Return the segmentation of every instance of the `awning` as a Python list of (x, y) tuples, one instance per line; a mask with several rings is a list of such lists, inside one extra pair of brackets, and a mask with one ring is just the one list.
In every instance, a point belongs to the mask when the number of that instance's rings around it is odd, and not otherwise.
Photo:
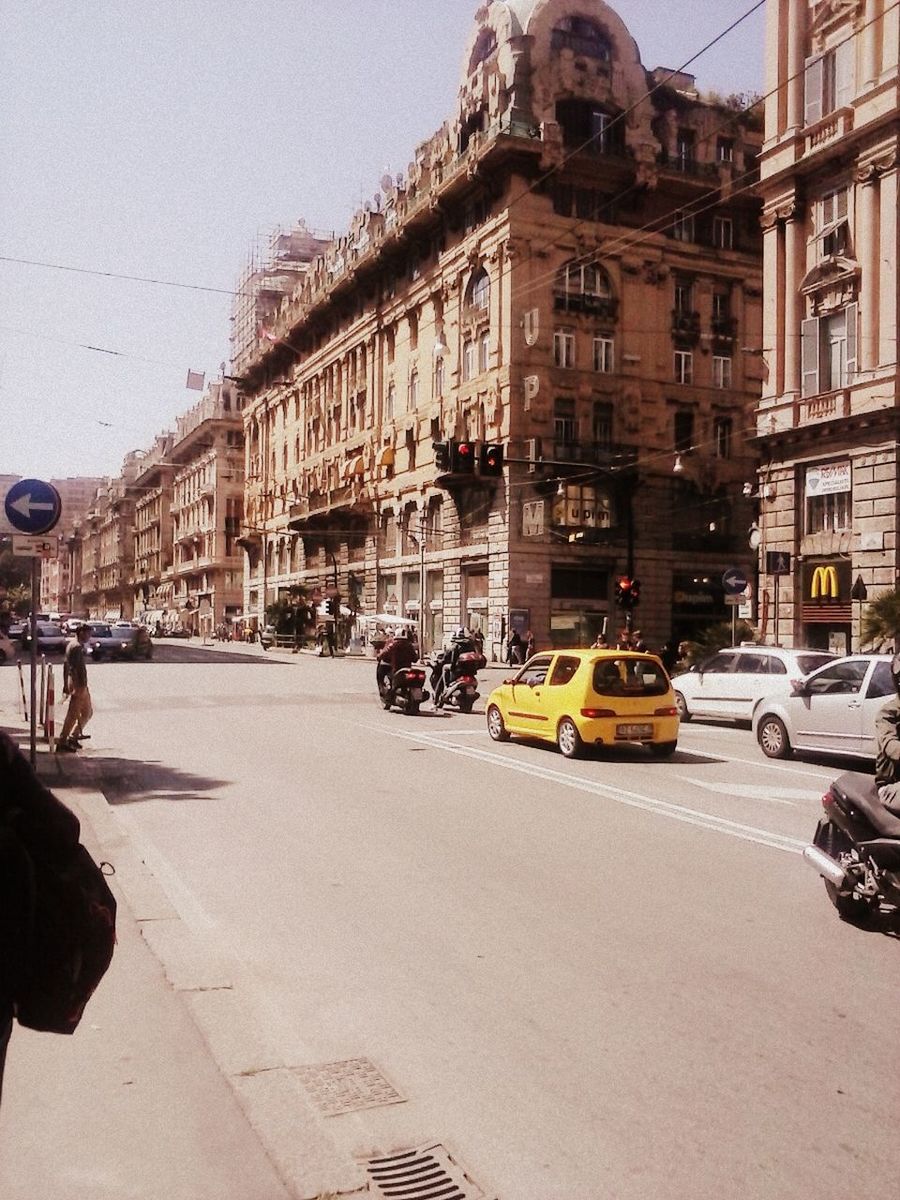
[(114, 623), (120, 620), (121, 614), (121, 609), (115, 610), (107, 610), (104, 614), (102, 620), (107, 623)]
[(378, 457), (377, 463), (378, 467), (386, 467), (394, 465), (395, 456), (394, 447), (388, 446), (382, 449)]
[(342, 477), (346, 480), (356, 476), (362, 475), (364, 471), (364, 460), (361, 454), (347, 460), (345, 464)]

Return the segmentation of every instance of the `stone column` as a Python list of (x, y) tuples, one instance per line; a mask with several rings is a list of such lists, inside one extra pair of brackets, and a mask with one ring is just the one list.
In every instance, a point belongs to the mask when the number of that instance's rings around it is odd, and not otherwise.
[(787, 30), (788, 44), (787, 70), (788, 74), (787, 91), (787, 129), (798, 129), (804, 126), (804, 67), (807, 50), (806, 39), (808, 12), (808, 0), (788, 0), (788, 26)]
[(871, 171), (858, 183), (859, 211), (856, 234), (856, 255), (862, 266), (862, 277), (859, 291), (860, 321), (859, 370), (868, 371), (878, 366), (880, 356), (879, 337), (879, 272), (881, 253), (879, 233), (880, 215), (878, 210), (879, 190), (878, 177)]
[(897, 358), (897, 331), (898, 315), (897, 292), (898, 285), (897, 268), (898, 240), (898, 174), (896, 164), (881, 176), (879, 191), (880, 195), (879, 264), (879, 363), (894, 363)]
[(773, 214), (766, 214), (763, 219), (763, 267), (764, 289), (762, 347), (768, 351), (769, 374), (763, 385), (763, 400), (774, 401), (781, 391), (780, 380), (784, 375), (781, 366), (782, 344), (781, 331), (782, 327), (780, 299), (779, 250), (780, 230)]
[(861, 59), (861, 78), (859, 82), (863, 86), (859, 90), (874, 85), (880, 75), (880, 65), (878, 61), (878, 41), (880, 32), (879, 23), (876, 19), (881, 13), (881, 0), (866, 0), (865, 6), (864, 25), (861, 37), (862, 50)]
[(784, 123), (781, 117), (783, 110), (780, 70), (782, 59), (780, 49), (781, 3), (776, 0), (769, 0), (766, 6), (765, 47), (766, 62), (765, 81), (766, 94), (765, 105), (765, 128), (768, 140), (776, 141), (784, 129)]
[(800, 394), (800, 363), (801, 327), (803, 312), (800, 288), (805, 266), (803, 223), (795, 207), (784, 223), (785, 248), (784, 253), (784, 313), (783, 334), (784, 356), (784, 376), (783, 393)]

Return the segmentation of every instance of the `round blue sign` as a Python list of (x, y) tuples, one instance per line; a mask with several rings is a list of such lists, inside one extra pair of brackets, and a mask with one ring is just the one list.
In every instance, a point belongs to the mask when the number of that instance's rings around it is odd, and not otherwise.
[(60, 495), (52, 485), (43, 481), (34, 479), (28, 479), (19, 481), (10, 487), (6, 495), (4, 504), (5, 514), (11, 526), (22, 534), (37, 535), (45, 533), (54, 528), (60, 518), (62, 505)]
[(723, 573), (722, 580), (723, 587), (726, 594), (735, 596), (744, 593), (748, 586), (748, 579), (746, 574), (741, 568), (735, 567), (730, 567)]

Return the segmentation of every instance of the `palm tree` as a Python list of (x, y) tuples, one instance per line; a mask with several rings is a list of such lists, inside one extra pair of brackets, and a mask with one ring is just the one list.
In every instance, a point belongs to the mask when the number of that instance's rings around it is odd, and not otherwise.
[(900, 633), (900, 587), (895, 587), (882, 593), (867, 606), (861, 625), (861, 642), (882, 646), (888, 643), (896, 648)]

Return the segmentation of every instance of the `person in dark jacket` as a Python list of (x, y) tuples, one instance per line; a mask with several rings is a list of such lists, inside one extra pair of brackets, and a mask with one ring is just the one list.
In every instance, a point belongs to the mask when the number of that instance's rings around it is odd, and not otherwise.
[(896, 811), (900, 803), (900, 654), (894, 656), (890, 668), (892, 678), (897, 694), (882, 706), (875, 719), (876, 746), (875, 780), (879, 788), (879, 794), (884, 803)]
[(411, 666), (418, 658), (417, 650), (412, 640), (411, 632), (402, 631), (389, 641), (378, 655), (376, 673), (376, 682), (381, 693), (383, 681), (389, 681), (395, 673), (405, 667)]
[(11, 1034), (17, 985), (29, 966), (29, 936), (33, 909), (31, 861), (26, 847), (40, 846), (42, 855), (62, 866), (77, 850), (80, 833), (79, 821), (38, 779), (28, 762), (8, 735), (0, 729), (0, 1097), (7, 1048)]

